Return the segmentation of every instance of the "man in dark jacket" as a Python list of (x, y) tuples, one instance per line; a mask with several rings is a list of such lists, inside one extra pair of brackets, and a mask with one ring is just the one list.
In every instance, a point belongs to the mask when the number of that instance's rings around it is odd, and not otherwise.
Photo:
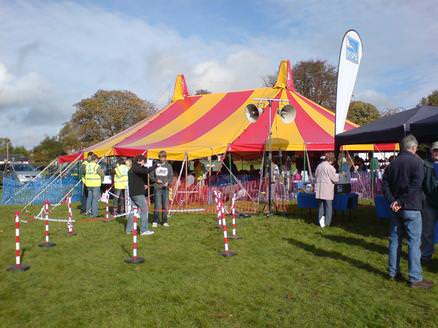
[(434, 245), (435, 225), (438, 218), (438, 184), (436, 170), (438, 167), (438, 141), (432, 144), (431, 151), (432, 163), (424, 160), (425, 179), (424, 177), (423, 189), (426, 195), (426, 197), (422, 212), (422, 230), (421, 253), (421, 259), (423, 263), (431, 261), (434, 250)]
[[(138, 155), (140, 156), (135, 157), (132, 166), (128, 172), (128, 181), (129, 195), (132, 202), (132, 206), (136, 206), (140, 214), (141, 222), (140, 229), (141, 235), (151, 235), (155, 232), (148, 230), (148, 207), (145, 194), (145, 185), (147, 185), (147, 178), (148, 174), (154, 170), (154, 167), (148, 168), (145, 167), (145, 163), (146, 159), (143, 155)], [(128, 234), (132, 233), (133, 229), (133, 210), (132, 207), (128, 216), (128, 220), (126, 228), (126, 233)]]
[(152, 180), (154, 184), (154, 218), (153, 227), (157, 227), (159, 222), (160, 212), (162, 212), (162, 223), (164, 227), (169, 227), (167, 220), (167, 215), (169, 196), (169, 189), (172, 182), (173, 176), (173, 170), (171, 165), (167, 161), (167, 155), (165, 151), (159, 151), (159, 161), (156, 166), (152, 174)]
[(416, 154), (418, 143), (414, 136), (408, 135), (401, 140), (400, 145), (401, 151), (399, 155), (387, 168), (384, 175), (382, 188), (386, 199), (390, 204), (391, 209), (394, 213), (390, 220), (388, 272), (391, 279), (397, 280), (401, 280), (400, 264), (402, 233), (404, 227), (407, 234), (408, 244), (408, 260), (409, 280), (411, 288), (431, 288), (434, 282), (423, 280), (421, 264), (421, 253), (420, 248), (421, 240), (422, 224), (421, 211), (424, 198), (422, 187), (424, 176), (423, 162)]

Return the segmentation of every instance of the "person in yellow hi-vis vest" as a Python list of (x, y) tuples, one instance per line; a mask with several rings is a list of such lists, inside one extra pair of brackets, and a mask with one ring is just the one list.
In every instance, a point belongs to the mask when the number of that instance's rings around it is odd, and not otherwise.
[(126, 164), (126, 160), (123, 158), (119, 158), (117, 161), (117, 165), (114, 170), (114, 194), (115, 196), (113, 200), (113, 215), (121, 214), (125, 212), (124, 206), (125, 200), (125, 192), (127, 188), (128, 184), (128, 174), (129, 168)]
[(88, 152), (87, 157), (84, 161), (82, 161), (80, 168), (80, 173), (82, 184), (82, 188), (81, 207), (81, 214), (85, 214), (86, 212), (86, 207), (88, 192), (87, 188), (85, 185), (85, 172), (86, 164), (90, 162), (91, 160), (91, 156), (95, 153), (91, 152)]
[(98, 163), (98, 159), (97, 155), (93, 154), (90, 159), (90, 162), (85, 163), (85, 173), (84, 177), (85, 181), (85, 186), (87, 187), (88, 193), (86, 210), (86, 214), (94, 217), (98, 217), (98, 204), (100, 197), (101, 193), (101, 189), (102, 179), (104, 177), (104, 173)]

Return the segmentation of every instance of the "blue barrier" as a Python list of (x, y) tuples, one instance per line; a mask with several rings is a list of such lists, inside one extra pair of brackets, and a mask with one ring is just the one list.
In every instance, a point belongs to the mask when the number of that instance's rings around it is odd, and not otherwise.
[[(21, 184), (14, 176), (3, 176), (3, 187), (2, 198), (0, 204), (15, 205), (24, 205), (33, 200), (33, 204), (42, 204), (46, 200), (53, 204), (58, 202), (76, 185), (79, 180), (79, 177), (67, 176), (54, 180), (54, 177), (40, 177), (33, 181), (29, 182), (25, 185)], [(71, 193), (72, 201), (79, 201), (81, 197), (81, 184), (78, 184)], [(34, 197), (44, 189), (47, 189), (37, 197)]]

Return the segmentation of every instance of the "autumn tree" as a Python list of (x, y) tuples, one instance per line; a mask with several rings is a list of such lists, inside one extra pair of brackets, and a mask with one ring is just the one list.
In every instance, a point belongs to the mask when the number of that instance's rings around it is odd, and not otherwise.
[[(334, 109), (336, 104), (336, 95), (337, 73), (336, 68), (332, 65), (328, 64), (326, 60), (310, 60), (306, 61), (301, 61), (294, 65), (292, 69), (294, 84), (297, 91), (304, 96), (312, 100), (320, 105), (330, 109)], [(263, 78), (263, 82), (265, 86), (272, 87), (276, 81), (276, 75), (268, 75)]]
[(152, 103), (141, 99), (133, 93), (129, 91), (111, 91), (99, 90), (92, 97), (85, 99), (74, 105), (76, 110), (69, 121), (65, 123), (59, 135), (60, 140), (69, 151), (76, 151), (101, 141), (114, 135), (130, 127), (139, 121), (151, 115), (156, 109)]
[(350, 104), (347, 116), (347, 119), (354, 123), (359, 125), (363, 125), (369, 123), (378, 119), (381, 117), (380, 113), (376, 107), (372, 104), (360, 101), (354, 101), (350, 103)]
[(61, 155), (65, 154), (64, 148), (63, 144), (59, 141), (57, 137), (45, 137), (39, 145), (35, 146), (32, 152), (32, 161), (37, 165), (46, 165), (50, 163), (53, 159)]
[(434, 90), (433, 92), (426, 97), (423, 97), (420, 102), (421, 105), (426, 106), (438, 106), (438, 90)]

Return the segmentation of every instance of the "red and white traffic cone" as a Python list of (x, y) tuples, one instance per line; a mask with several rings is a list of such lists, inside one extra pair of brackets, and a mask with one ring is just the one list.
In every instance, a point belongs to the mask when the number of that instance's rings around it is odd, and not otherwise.
[(134, 207), (133, 222), (133, 254), (130, 258), (126, 258), (124, 262), (131, 264), (140, 264), (145, 262), (144, 258), (138, 256), (138, 242), (137, 229), (138, 211), (137, 207)]
[(7, 268), (7, 271), (16, 272), (22, 272), (28, 270), (31, 266), (21, 263), (21, 255), (20, 234), (20, 213), (16, 211), (15, 222), (15, 259), (16, 257), (15, 265), (12, 265)]
[(234, 192), (232, 199), (231, 207), (232, 221), (232, 239), (236, 240), (242, 238), (237, 235), (236, 219), (237, 221), (236, 206), (236, 201), (237, 197), (235, 193)]
[(42, 247), (48, 248), (56, 246), (56, 244), (49, 241), (49, 203), (47, 200), (44, 202), (45, 220), (45, 226), (44, 241), (37, 246)]
[(223, 205), (222, 208), (221, 212), (223, 213), (222, 218), (223, 229), (224, 239), (224, 252), (221, 253), (222, 256), (226, 257), (230, 257), (235, 255), (237, 254), (229, 251), (229, 247), (227, 231), (226, 219), (224, 213), (225, 215), (225, 211)]
[(67, 198), (68, 213), (67, 226), (67, 234), (68, 236), (72, 236), (76, 235), (73, 228), (73, 215), (71, 203), (72, 201), (71, 196)]

